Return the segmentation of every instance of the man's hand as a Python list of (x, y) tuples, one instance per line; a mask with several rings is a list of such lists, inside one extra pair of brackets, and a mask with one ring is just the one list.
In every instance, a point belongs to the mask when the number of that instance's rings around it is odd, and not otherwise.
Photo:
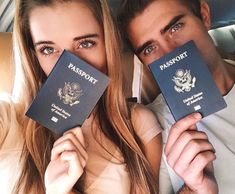
[(203, 132), (196, 130), (196, 123), (201, 119), (201, 115), (198, 113), (194, 113), (175, 123), (172, 127), (166, 144), (165, 151), (166, 158), (168, 163), (177, 174), (185, 181), (186, 187), (182, 189), (181, 193), (186, 193), (209, 194), (214, 194), (218, 193), (218, 187), (214, 176), (213, 165), (212, 161), (216, 159), (215, 151), (212, 145), (209, 141), (207, 135)]

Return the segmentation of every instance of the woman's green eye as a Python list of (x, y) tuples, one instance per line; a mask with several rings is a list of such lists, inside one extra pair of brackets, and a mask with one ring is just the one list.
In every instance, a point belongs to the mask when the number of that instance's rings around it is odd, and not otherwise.
[(80, 42), (79, 48), (89, 48), (93, 46), (94, 45), (96, 44), (92, 41), (85, 41), (81, 43)]
[(51, 47), (44, 47), (40, 50), (41, 52), (41, 53), (45, 55), (49, 55), (55, 52), (55, 49)]

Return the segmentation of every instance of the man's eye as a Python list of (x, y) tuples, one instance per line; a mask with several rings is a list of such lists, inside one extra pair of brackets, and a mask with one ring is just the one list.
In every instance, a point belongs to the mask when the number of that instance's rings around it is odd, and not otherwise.
[(148, 55), (152, 53), (154, 50), (155, 48), (156, 50), (156, 46), (154, 45), (148, 45), (150, 46), (146, 46), (148, 47), (144, 49), (143, 53), (144, 55)]
[(40, 50), (41, 53), (45, 55), (50, 55), (55, 52), (55, 49), (51, 47), (45, 46), (46, 47), (42, 47)]
[(177, 31), (181, 28), (183, 27), (183, 23), (178, 23), (173, 26), (172, 27), (170, 30), (171, 34), (172, 34)]
[(79, 44), (79, 48), (90, 48), (95, 45), (95, 42), (93, 41), (84, 41)]

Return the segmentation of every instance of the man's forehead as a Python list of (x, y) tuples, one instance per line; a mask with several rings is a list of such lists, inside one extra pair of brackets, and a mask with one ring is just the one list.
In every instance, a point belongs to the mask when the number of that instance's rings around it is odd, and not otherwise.
[[(129, 37), (134, 47), (136, 47), (145, 40), (149, 33), (153, 33), (153, 29), (155, 31), (159, 31), (160, 29), (160, 25), (155, 25), (157, 23), (157, 18), (150, 15), (152, 14), (148, 14), (143, 13), (143, 14), (137, 16), (129, 23), (128, 27), (128, 31)], [(154, 26), (154, 29), (153, 27)]]
[[(189, 11), (186, 7), (179, 3), (178, 4), (178, 0), (156, 0), (148, 6), (146, 7), (144, 11), (131, 20), (128, 26), (128, 33), (131, 41), (134, 47), (138, 46), (140, 44), (145, 40), (149, 33), (151, 34), (154, 33), (159, 33), (164, 29), (175, 16), (179, 15), (183, 15), (187, 12), (189, 12)], [(172, 9), (175, 8), (177, 9)]]

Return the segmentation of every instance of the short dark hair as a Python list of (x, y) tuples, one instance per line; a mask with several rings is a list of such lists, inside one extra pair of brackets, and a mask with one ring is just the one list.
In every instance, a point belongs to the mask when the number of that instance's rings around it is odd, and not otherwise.
[[(118, 23), (123, 39), (132, 47), (129, 41), (128, 36), (127, 30), (128, 26), (132, 20), (134, 18), (143, 12), (152, 2), (157, 1), (155, 0), (122, 0), (118, 13), (117, 18)], [(202, 17), (201, 18), (200, 0), (177, 0), (191, 10), (193, 14), (201, 19)]]

